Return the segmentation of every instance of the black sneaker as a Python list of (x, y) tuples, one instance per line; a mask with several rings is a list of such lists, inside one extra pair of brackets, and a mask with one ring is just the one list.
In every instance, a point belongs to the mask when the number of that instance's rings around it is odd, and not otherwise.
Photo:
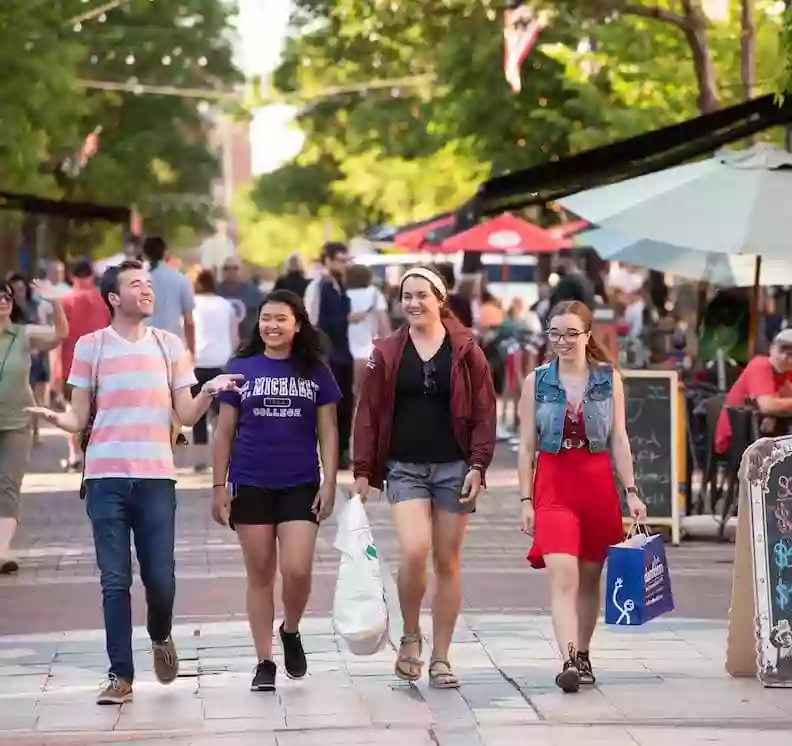
[(256, 668), (252, 682), (250, 687), (251, 691), (260, 692), (271, 692), (275, 691), (275, 683), (277, 667), (275, 663), (270, 660), (266, 660), (259, 663)]
[(284, 655), (284, 666), (288, 677), (292, 679), (301, 679), (307, 674), (307, 662), (299, 631), (292, 633), (286, 632), (282, 623), (279, 629), (279, 633)]
[(7, 560), (0, 560), (0, 575), (8, 575), (17, 574), (19, 571), (19, 566), (18, 562), (12, 559)]
[(556, 685), (565, 693), (574, 693), (579, 691), (581, 680), (580, 673), (577, 667), (577, 655), (573, 646), (570, 642), (569, 647), (569, 656), (564, 662), (562, 672), (558, 674), (555, 680)]
[(580, 682), (581, 685), (594, 685), (596, 680), (588, 652), (577, 651), (576, 666), (579, 672)]

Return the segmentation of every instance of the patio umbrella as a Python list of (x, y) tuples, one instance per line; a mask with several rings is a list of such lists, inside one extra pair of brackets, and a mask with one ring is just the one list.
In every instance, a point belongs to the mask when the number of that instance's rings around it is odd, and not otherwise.
[[(637, 239), (602, 229), (594, 229), (578, 235), (576, 244), (590, 246), (605, 260), (629, 264), (694, 280), (706, 282), (723, 287), (751, 287), (755, 284), (756, 263), (757, 257), (753, 256), (693, 250), (648, 239)], [(792, 258), (785, 260), (768, 260), (761, 263), (759, 286), (792, 285)]]
[(433, 251), (440, 253), (451, 253), (459, 251), (490, 253), (517, 253), (517, 254), (554, 252), (572, 245), (571, 240), (556, 237), (550, 231), (518, 218), (509, 213), (505, 213), (443, 240)]
[(768, 259), (785, 260), (789, 255), (789, 229), (792, 225), (788, 210), (792, 199), (792, 155), (770, 144), (762, 143), (742, 151), (722, 151), (712, 158), (578, 193), (557, 201), (562, 207), (605, 229), (636, 238), (645, 238), (674, 246), (708, 252), (750, 255), (754, 257), (754, 291), (750, 329), (749, 350), (753, 354), (758, 316), (758, 292), (762, 261)]
[(787, 259), (790, 251), (789, 235), (792, 224), (789, 208), (792, 203), (792, 154), (768, 144), (759, 144), (743, 151), (722, 152), (711, 158), (578, 193), (557, 201), (561, 206), (600, 227), (623, 235), (649, 239), (670, 245), (710, 252), (753, 255), (762, 259)]

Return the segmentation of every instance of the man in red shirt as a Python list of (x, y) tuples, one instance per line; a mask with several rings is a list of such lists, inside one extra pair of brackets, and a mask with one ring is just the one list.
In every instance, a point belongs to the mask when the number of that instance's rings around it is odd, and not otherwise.
[(778, 333), (771, 344), (769, 356), (756, 356), (751, 360), (726, 396), (724, 409), (721, 413), (716, 426), (715, 449), (717, 453), (726, 453), (729, 449), (732, 433), (725, 406), (742, 407), (749, 399), (755, 402), (762, 414), (770, 417), (774, 414), (792, 414), (792, 327)]
[[(67, 402), (70, 400), (70, 388), (65, 382), (71, 369), (76, 344), (80, 337), (110, 325), (110, 316), (109, 311), (95, 282), (93, 268), (89, 260), (75, 260), (71, 270), (73, 288), (63, 297), (62, 306), (69, 325), (69, 334), (60, 347), (60, 355), (58, 370), (63, 383), (64, 396)], [(81, 468), (82, 455), (80, 449), (78, 436), (69, 436), (69, 455), (65, 467), (72, 470)]]

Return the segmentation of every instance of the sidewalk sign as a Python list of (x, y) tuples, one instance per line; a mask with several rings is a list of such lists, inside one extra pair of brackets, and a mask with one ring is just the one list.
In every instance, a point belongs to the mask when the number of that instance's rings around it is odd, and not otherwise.
[[(680, 407), (678, 376), (676, 371), (658, 370), (623, 370), (627, 426), (635, 469), (635, 480), (648, 510), (647, 525), (670, 527), (673, 545), (678, 545), (680, 541), (680, 471), (679, 445)], [(625, 525), (632, 525), (632, 518), (626, 515), (626, 504), (622, 504)], [(684, 474), (684, 463), (681, 463), (681, 473)]]
[(792, 687), (792, 435), (779, 438), (763, 438), (747, 448), (743, 456), (740, 469), (740, 497), (732, 595), (725, 669), (733, 676), (756, 675), (765, 687)]

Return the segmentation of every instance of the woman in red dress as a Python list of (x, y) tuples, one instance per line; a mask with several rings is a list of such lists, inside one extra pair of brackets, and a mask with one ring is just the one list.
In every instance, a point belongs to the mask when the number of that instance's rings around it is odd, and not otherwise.
[(631, 451), (626, 428), (624, 393), (621, 377), (604, 349), (591, 334), (592, 316), (588, 306), (576, 300), (559, 303), (550, 313), (546, 335), (554, 356), (551, 362), (536, 369), (524, 382), (520, 404), (521, 428), (519, 458), (522, 531), (533, 534), (533, 544), (527, 558), (533, 567), (549, 569), (551, 582), (551, 606), (554, 631), (564, 662), (555, 682), (564, 692), (576, 692), (581, 684), (593, 684), (595, 680), (588, 651), (600, 611), (600, 577), (609, 547), (623, 540), (621, 507), (611, 459), (625, 491), (630, 514), (638, 520), (646, 518), (646, 509), (635, 486)]

